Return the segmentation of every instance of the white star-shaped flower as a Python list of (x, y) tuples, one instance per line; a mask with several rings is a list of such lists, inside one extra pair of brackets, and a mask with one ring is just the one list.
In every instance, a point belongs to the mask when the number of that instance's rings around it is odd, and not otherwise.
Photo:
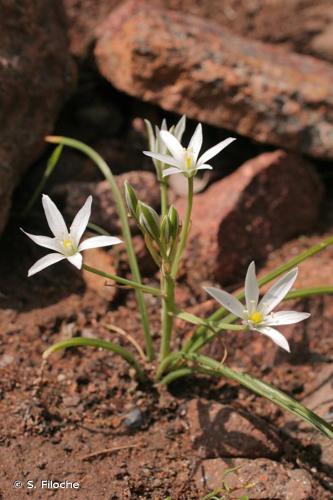
[(83, 234), (88, 224), (91, 212), (92, 196), (89, 196), (83, 206), (76, 215), (68, 232), (66, 224), (62, 215), (52, 200), (47, 195), (43, 195), (42, 200), (44, 210), (47, 221), (51, 231), (55, 237), (42, 236), (29, 234), (22, 229), (23, 232), (37, 244), (43, 247), (53, 250), (55, 252), (46, 255), (40, 259), (29, 269), (28, 274), (29, 277), (35, 274), (49, 266), (65, 259), (80, 270), (82, 266), (82, 256), (80, 252), (84, 250), (101, 247), (114, 245), (122, 242), (119, 238), (108, 236), (97, 236), (89, 238), (80, 243)]
[(236, 139), (231, 137), (221, 142), (209, 149), (199, 157), (199, 153), (201, 149), (203, 140), (202, 131), (202, 126), (199, 122), (187, 148), (184, 148), (176, 137), (167, 130), (160, 130), (160, 136), (167, 149), (172, 155), (158, 153), (144, 150), (144, 154), (171, 166), (171, 167), (163, 170), (163, 177), (174, 174), (181, 173), (187, 177), (192, 177), (196, 174), (198, 170), (205, 169), (213, 169), (207, 162), (215, 156)]
[(211, 287), (204, 288), (207, 292), (224, 307), (235, 315), (243, 320), (243, 324), (247, 326), (250, 330), (255, 330), (271, 338), (280, 347), (290, 352), (290, 348), (287, 339), (279, 331), (271, 327), (297, 323), (308, 318), (311, 314), (292, 311), (280, 311), (273, 313), (273, 309), (280, 303), (292, 287), (296, 279), (298, 272), (297, 268), (290, 271), (276, 282), (264, 295), (259, 302), (259, 288), (255, 272), (255, 265), (252, 261), (247, 271), (245, 282), (245, 306), (236, 298), (232, 295), (222, 290)]

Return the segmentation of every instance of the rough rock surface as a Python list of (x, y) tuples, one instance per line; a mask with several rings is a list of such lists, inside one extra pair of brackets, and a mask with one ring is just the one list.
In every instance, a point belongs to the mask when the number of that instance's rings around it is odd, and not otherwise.
[(12, 0), (0, 0), (0, 22), (1, 44), (0, 73), (0, 233), (5, 225), (9, 211), (11, 194), (25, 169), (37, 158), (43, 147), (43, 137), (50, 132), (60, 107), (73, 82), (73, 69), (67, 48), (65, 22), (61, 2), (54, 0), (46, 2), (42, 0), (23, 0), (19, 2)]
[(240, 498), (242, 494), (245, 498), (271, 500), (275, 499), (284, 500), (307, 500), (312, 497), (312, 490), (311, 479), (309, 473), (302, 469), (297, 469), (291, 470), (283, 465), (268, 459), (260, 458), (255, 460), (241, 459), (230, 460), (226, 459), (212, 459), (203, 461), (195, 474), (195, 480), (198, 488), (204, 487), (208, 490), (221, 489), (221, 493), (229, 491), (225, 488), (226, 484), (232, 493), (232, 498)]
[[(188, 272), (188, 279), (197, 283), (206, 279), (213, 279), (223, 284), (231, 282), (235, 283), (237, 279), (243, 277), (244, 271), (251, 260), (259, 261), (267, 258), (269, 252), (287, 240), (311, 229), (318, 218), (323, 189), (311, 164), (296, 156), (278, 150), (270, 153), (265, 153), (245, 163), (231, 175), (217, 182), (204, 192), (196, 195), (193, 206), (192, 223), (187, 252), (183, 264)], [(185, 212), (186, 200), (182, 198), (175, 204), (182, 218)]]
[(99, 29), (99, 38), (94, 52), (100, 72), (118, 89), (141, 99), (159, 104), (164, 109), (186, 114), (192, 118), (232, 130), (261, 142), (267, 142), (321, 158), (333, 158), (333, 127), (332, 123), (333, 103), (333, 69), (331, 65), (308, 56), (289, 53), (283, 48), (242, 38), (213, 22), (175, 12), (159, 9), (152, 10), (152, 6), (128, 2), (115, 9)]
[[(328, 25), (333, 19), (333, 8), (330, 0), (300, 0), (265, 0), (265, 2), (254, 1), (224, 0), (149, 0), (149, 5), (158, 6), (179, 11), (186, 15), (193, 15), (212, 20), (229, 28), (234, 32), (247, 37), (273, 43), (278, 43), (298, 52), (317, 55), (325, 59), (329, 58), (326, 50), (318, 51), (313, 42), (315, 38), (326, 31)], [(96, 28), (115, 7), (125, 1), (119, 0), (63, 0), (68, 18), (71, 51), (75, 56), (85, 57), (94, 42)], [(140, 0), (135, 0), (138, 4)]]
[[(72, 219), (83, 204), (89, 195), (93, 195), (93, 208), (91, 221), (97, 223), (106, 230), (112, 233), (120, 234), (121, 228), (118, 214), (110, 186), (107, 181), (102, 181), (97, 183), (87, 182), (75, 182), (62, 184), (54, 188), (51, 195), (64, 206), (62, 210), (68, 220)], [(132, 171), (115, 177), (117, 183), (122, 193), (125, 179), (132, 185), (136, 192), (139, 200), (143, 201), (156, 209), (159, 209), (160, 199), (160, 195), (158, 182), (154, 174), (146, 171)], [(130, 221), (131, 227), (134, 231), (138, 232), (136, 224)]]
[(202, 400), (192, 400), (189, 404), (187, 410), (187, 419), (189, 426), (189, 430), (194, 449), (198, 450), (200, 456), (205, 458), (224, 457), (249, 457), (253, 458), (262, 457), (272, 458), (277, 457), (281, 454), (281, 442), (278, 435), (273, 426), (268, 425), (266, 422), (243, 409), (238, 409), (231, 406)]
[[(101, 248), (90, 249), (85, 256), (85, 264), (111, 274), (117, 274), (116, 265), (115, 266), (117, 259), (113, 256), (118, 254), (117, 246), (100, 249)], [(98, 275), (89, 272), (83, 269), (82, 276), (87, 287), (93, 290), (103, 298), (110, 301), (115, 297), (117, 290), (114, 282)]]

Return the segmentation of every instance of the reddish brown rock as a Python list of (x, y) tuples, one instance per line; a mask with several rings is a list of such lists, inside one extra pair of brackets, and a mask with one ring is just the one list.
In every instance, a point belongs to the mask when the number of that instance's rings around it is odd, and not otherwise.
[(255, 460), (241, 459), (227, 460), (229, 459), (218, 459), (204, 460), (196, 472), (195, 477), (195, 482), (200, 490), (205, 489), (205, 491), (220, 489), (221, 493), (228, 492), (232, 492), (232, 498), (240, 498), (243, 494), (244, 498), (272, 500), (307, 500), (312, 497), (313, 491), (310, 474), (302, 469), (290, 469), (286, 466), (267, 459), (260, 458)]
[(198, 451), (199, 455), (204, 458), (225, 457), (249, 457), (253, 458), (260, 457), (278, 457), (281, 453), (281, 442), (275, 429), (266, 422), (243, 409), (233, 407), (229, 405), (224, 405), (214, 402), (210, 402), (198, 399), (190, 401), (187, 410), (187, 419), (189, 426), (190, 437), (193, 443), (193, 448)]
[[(91, 221), (99, 225), (109, 232), (120, 234), (121, 228), (118, 214), (111, 189), (107, 181), (102, 181), (97, 183), (87, 182), (73, 182), (57, 186), (52, 192), (56, 200), (64, 206), (63, 212), (68, 219), (71, 220), (83, 204), (89, 195), (93, 195), (93, 209)], [(125, 179), (131, 184), (136, 191), (139, 200), (143, 201), (158, 210), (160, 202), (160, 193), (158, 183), (154, 174), (146, 171), (132, 171), (115, 177), (118, 186), (122, 193)], [(139, 232), (134, 222), (130, 220), (133, 231)]]
[(37, 158), (43, 147), (45, 135), (51, 131), (59, 110), (73, 83), (73, 70), (67, 48), (65, 22), (61, 2), (54, 0), (49, 1), (39, 0), (34, 1), (24, 0), (17, 2), (13, 0), (0, 0), (0, 22), (1, 44), (0, 75), (0, 231), (4, 228), (9, 211), (11, 194), (22, 174)]
[[(117, 274), (115, 263), (118, 259), (114, 257), (118, 251), (117, 246), (115, 246), (110, 249), (101, 249), (97, 248), (89, 250), (85, 256), (85, 264), (94, 268), (110, 274)], [(117, 289), (114, 282), (105, 278), (90, 272), (83, 270), (82, 275), (84, 281), (87, 287), (95, 291), (103, 298), (110, 301), (115, 297)]]
[[(333, 17), (332, 4), (330, 0), (294, 0), (286, 2), (286, 0), (277, 0), (261, 2), (240, 2), (236, 0), (149, 0), (149, 6), (163, 7), (179, 11), (186, 15), (194, 15), (217, 22), (222, 25), (226, 26), (234, 32), (247, 37), (272, 43), (284, 44), (288, 49), (307, 54), (314, 54), (326, 59), (326, 51), (318, 51), (314, 49), (312, 41), (325, 30)], [(72, 54), (81, 57), (86, 57), (95, 40), (95, 32), (98, 27), (117, 5), (125, 2), (121, 0), (63, 0), (68, 18), (70, 45)], [(148, 3), (148, 0), (136, 0), (136, 3), (144, 2)]]
[[(192, 217), (192, 223), (188, 247), (183, 263), (188, 273), (189, 279), (196, 282), (208, 279), (213, 279), (221, 283), (235, 282), (239, 278), (243, 278), (244, 271), (250, 261), (266, 259), (271, 250), (279, 246), (287, 240), (311, 229), (318, 218), (322, 192), (322, 187), (311, 164), (300, 158), (280, 151), (265, 153), (243, 164), (236, 172), (214, 184), (204, 192), (195, 196)], [(185, 211), (186, 199), (180, 199), (176, 205), (182, 217)]]
[(99, 38), (96, 45), (95, 54), (99, 70), (115, 87), (141, 99), (159, 104), (164, 109), (186, 114), (195, 119), (232, 130), (261, 142), (267, 142), (321, 158), (333, 158), (333, 127), (331, 117), (333, 110), (333, 69), (331, 65), (307, 56), (290, 53), (279, 47), (241, 38), (211, 21), (161, 9), (154, 9), (150, 6), (129, 2), (114, 10), (99, 30)]

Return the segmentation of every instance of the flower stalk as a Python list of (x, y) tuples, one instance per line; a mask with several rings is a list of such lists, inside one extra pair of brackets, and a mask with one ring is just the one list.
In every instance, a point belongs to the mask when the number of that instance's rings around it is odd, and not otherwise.
[(178, 271), (181, 258), (185, 248), (190, 229), (191, 221), (191, 217), (193, 202), (193, 176), (188, 179), (188, 189), (187, 206), (183, 226), (181, 231), (179, 244), (176, 253), (175, 257), (172, 264), (171, 271), (171, 276), (176, 279)]
[(173, 327), (173, 315), (172, 313), (174, 309), (174, 294), (175, 284), (174, 280), (169, 272), (165, 272), (161, 271), (161, 290), (163, 294), (162, 303), (162, 316), (161, 320), (162, 324), (161, 347), (160, 352), (160, 361), (162, 361), (169, 355), (170, 351), (170, 345)]
[(132, 288), (136, 290), (140, 290), (144, 293), (159, 297), (162, 295), (160, 290), (157, 288), (148, 286), (141, 283), (138, 283), (134, 281), (123, 278), (119, 276), (102, 271), (85, 264), (83, 264), (82, 268), (87, 271), (105, 278), (112, 280), (121, 285)]
[(138, 379), (142, 382), (146, 380), (146, 376), (135, 357), (131, 352), (115, 343), (95, 338), (75, 337), (70, 339), (59, 342), (54, 344), (44, 351), (43, 355), (43, 359), (47, 359), (50, 355), (61, 350), (71, 347), (89, 346), (90, 347), (100, 348), (111, 351), (119, 355), (129, 364), (135, 369)]

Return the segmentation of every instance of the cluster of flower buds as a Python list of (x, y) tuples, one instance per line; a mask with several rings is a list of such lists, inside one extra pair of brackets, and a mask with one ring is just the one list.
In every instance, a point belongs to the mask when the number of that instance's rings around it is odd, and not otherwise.
[(180, 228), (180, 221), (177, 211), (174, 206), (170, 206), (167, 213), (162, 217), (151, 207), (145, 203), (138, 200), (136, 193), (132, 186), (126, 180), (124, 185), (125, 193), (125, 197), (130, 216), (134, 219), (144, 235), (147, 246), (154, 259), (159, 266), (162, 261), (171, 263), (176, 250)]

